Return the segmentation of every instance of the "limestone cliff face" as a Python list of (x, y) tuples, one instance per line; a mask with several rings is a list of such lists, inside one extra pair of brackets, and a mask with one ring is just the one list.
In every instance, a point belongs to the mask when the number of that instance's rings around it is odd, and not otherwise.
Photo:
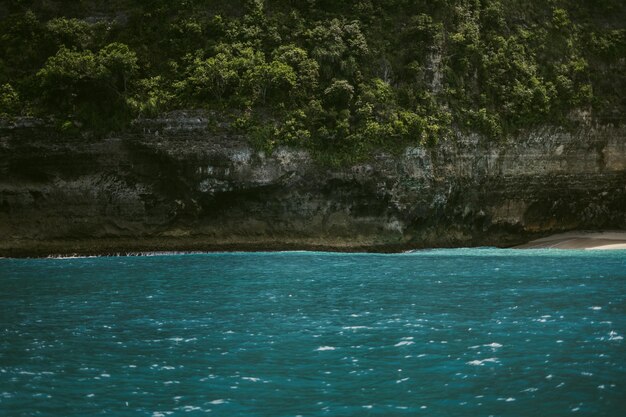
[(267, 249), (312, 248), (393, 250), (417, 247), (489, 245), (508, 246), (544, 234), (575, 229), (626, 228), (626, 132), (624, 128), (589, 127), (572, 134), (553, 129), (535, 130), (502, 144), (487, 143), (476, 136), (460, 136), (433, 148), (409, 147), (400, 157), (381, 153), (367, 163), (335, 169), (318, 165), (305, 150), (281, 148), (269, 155), (251, 148), (244, 138), (214, 135), (207, 128), (207, 115), (196, 113), (177, 113), (165, 118), (136, 122), (135, 132), (96, 141), (54, 133), (44, 126), (5, 126), (0, 132), (0, 255), (16, 255), (55, 253), (97, 253), (154, 250)]

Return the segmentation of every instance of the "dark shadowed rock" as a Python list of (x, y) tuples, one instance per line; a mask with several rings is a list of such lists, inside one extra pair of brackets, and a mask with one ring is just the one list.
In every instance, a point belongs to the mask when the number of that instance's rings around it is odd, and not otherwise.
[(95, 141), (58, 134), (39, 123), (14, 124), (0, 132), (0, 254), (10, 256), (56, 253), (110, 253), (151, 250), (278, 249), (313, 248), (348, 250), (398, 250), (407, 248), (486, 245), (509, 246), (551, 233), (577, 229), (626, 228), (626, 145), (624, 128), (607, 127), (587, 128), (572, 134), (554, 129), (534, 130), (502, 144), (487, 143), (474, 135), (457, 137), (434, 148), (410, 147), (398, 156), (381, 153), (365, 163), (336, 169), (318, 165), (305, 150), (281, 148), (270, 155), (252, 148), (244, 138), (213, 134), (206, 128), (210, 114), (178, 112), (160, 119), (136, 121), (133, 133)]

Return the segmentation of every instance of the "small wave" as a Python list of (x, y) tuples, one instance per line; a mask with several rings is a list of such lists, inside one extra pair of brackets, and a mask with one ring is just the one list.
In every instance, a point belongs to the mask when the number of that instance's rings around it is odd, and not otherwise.
[(409, 340), (404, 340), (399, 342), (394, 345), (395, 347), (406, 346), (414, 344), (414, 342)]
[(208, 254), (212, 252), (200, 251), (149, 251), (147, 252), (135, 252), (119, 253), (114, 256), (140, 257), (165, 256), (188, 255), (195, 255)]
[(316, 351), (331, 351), (336, 349), (335, 347), (329, 346), (321, 346), (317, 348)]
[(167, 256), (192, 255), (201, 255), (217, 253), (221, 253), (222, 252), (204, 251), (148, 251), (144, 252), (119, 252), (105, 253), (98, 255), (60, 254), (53, 254), (46, 256), (46, 259), (50, 259), (63, 260), (96, 258), (117, 257), (144, 257)]
[(482, 345), (486, 347), (492, 347), (490, 348), (496, 349), (500, 348), (504, 345), (494, 342), (493, 343)]
[(66, 260), (69, 259), (81, 259), (96, 258), (99, 256), (93, 255), (49, 255), (45, 258), (50, 259)]
[(499, 363), (498, 358), (485, 358), (487, 359), (478, 360), (474, 360), (467, 362), (467, 364), (475, 366), (482, 366), (486, 363)]
[(619, 335), (618, 334), (617, 332), (613, 331), (612, 330), (609, 334), (609, 341), (618, 340), (623, 340), (623, 337)]
[(217, 399), (209, 402), (209, 403), (214, 405), (218, 405), (226, 403), (226, 400), (222, 399)]
[(180, 408), (182, 411), (189, 412), (195, 411), (202, 410), (201, 407), (187, 405)]

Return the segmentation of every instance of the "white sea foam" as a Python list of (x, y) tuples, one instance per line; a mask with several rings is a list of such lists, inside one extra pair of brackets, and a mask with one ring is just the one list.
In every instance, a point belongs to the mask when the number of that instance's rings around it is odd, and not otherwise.
[(186, 405), (188, 406), (183, 406), (181, 409), (186, 412), (190, 412), (194, 411), (201, 410), (201, 407)]
[(591, 306), (593, 307), (589, 307), (589, 309), (594, 310), (600, 310), (603, 308), (599, 306)]
[(490, 347), (494, 349), (500, 348), (504, 345), (494, 342), (493, 343), (482, 345), (486, 347)]
[(498, 358), (485, 358), (487, 359), (478, 360), (474, 360), (467, 362), (467, 364), (475, 366), (482, 366), (486, 363), (499, 363), (498, 360)]
[(329, 346), (321, 346), (317, 348), (316, 351), (331, 351), (336, 349), (335, 347)]
[(243, 377), (240, 379), (247, 380), (253, 382), (258, 382), (262, 379), (259, 378), (253, 377)]
[(395, 347), (406, 346), (414, 344), (414, 342), (409, 340), (404, 340), (399, 342), (394, 345)]
[(609, 339), (610, 341), (615, 340), (623, 340), (623, 337), (619, 335), (618, 334), (617, 332), (613, 331), (612, 330), (609, 334)]
[(223, 404), (226, 403), (226, 400), (222, 399), (218, 399), (211, 401), (208, 403), (215, 405)]

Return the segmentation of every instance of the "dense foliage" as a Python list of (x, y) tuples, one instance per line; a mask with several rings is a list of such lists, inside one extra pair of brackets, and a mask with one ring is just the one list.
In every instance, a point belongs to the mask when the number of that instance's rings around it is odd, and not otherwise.
[(409, 143), (433, 143), (445, 137), (452, 128), (478, 132), (497, 140), (519, 129), (547, 123), (563, 125), (584, 115), (596, 121), (618, 123), (624, 111), (626, 40), (626, 3), (622, 0), (355, 0), (166, 0), (56, 1), (16, 0), (0, 7), (0, 114), (10, 117), (22, 115), (53, 115), (62, 125), (121, 128), (134, 117), (155, 115), (173, 109), (208, 108), (231, 122), (230, 127), (246, 132), (256, 143), (267, 148), (283, 143), (357, 156), (377, 147), (392, 148)]

